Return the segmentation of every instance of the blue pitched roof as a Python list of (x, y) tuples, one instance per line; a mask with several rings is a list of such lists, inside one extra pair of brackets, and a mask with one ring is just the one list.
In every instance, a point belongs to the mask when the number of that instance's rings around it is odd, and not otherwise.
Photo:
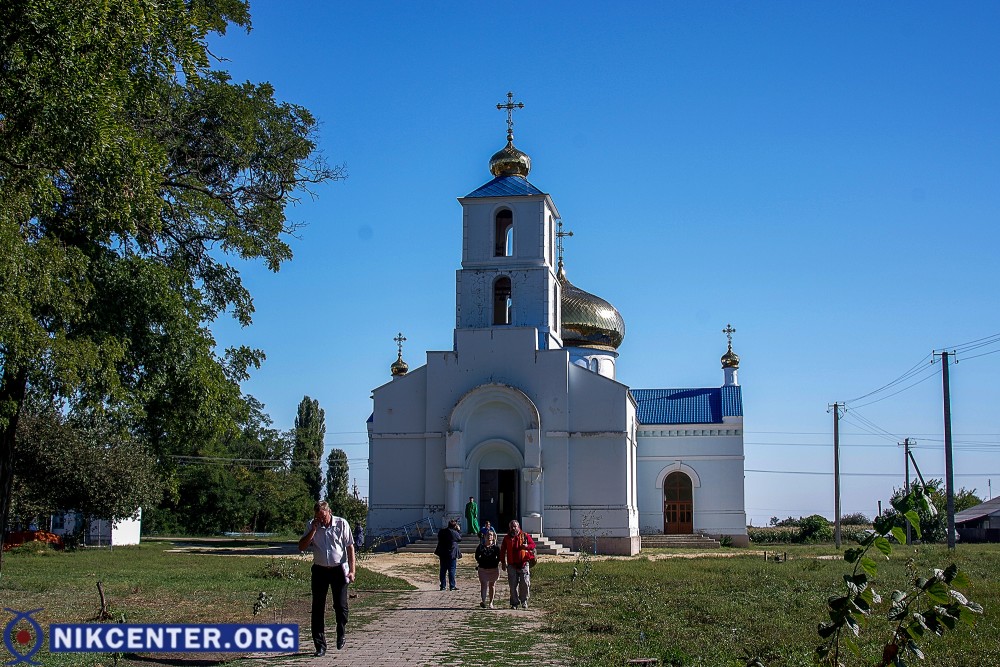
[(637, 403), (637, 418), (641, 424), (687, 424), (722, 423), (725, 416), (743, 416), (741, 390), (741, 386), (728, 385), (716, 388), (670, 389), (633, 389), (629, 391)]
[(497, 177), (468, 194), (467, 198), (541, 195), (545, 194), (522, 177), (514, 175), (505, 175)]

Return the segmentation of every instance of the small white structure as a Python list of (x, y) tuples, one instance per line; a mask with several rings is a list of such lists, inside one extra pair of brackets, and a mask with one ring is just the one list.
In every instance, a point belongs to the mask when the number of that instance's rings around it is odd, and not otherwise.
[[(85, 545), (92, 546), (115, 546), (136, 545), (140, 543), (142, 509), (138, 508), (135, 518), (123, 520), (113, 524), (108, 521), (94, 519), (90, 520), (83, 537)], [(76, 533), (85, 523), (84, 518), (81, 514), (74, 512), (69, 512), (62, 514), (56, 514), (51, 517), (52, 532), (63, 537)]]
[(527, 181), (531, 158), (513, 146), (512, 122), (508, 114), (507, 145), (491, 158), (492, 180), (462, 198), (462, 262), (456, 276), (456, 321), (453, 350), (427, 353), (426, 364), (410, 372), (401, 350), (391, 367), (392, 381), (373, 390), (374, 411), (368, 422), (370, 449), (370, 505), (367, 528), (371, 536), (431, 516), (438, 520), (461, 516), (468, 497), (477, 498), (481, 520), (490, 519), (501, 532), (510, 519), (518, 519), (526, 530), (574, 548), (596, 548), (600, 553), (635, 554), (640, 549), (640, 533), (700, 533), (731, 538), (734, 544), (747, 545), (744, 504), (742, 396), (736, 377), (739, 360), (730, 347), (723, 357), (724, 385), (716, 388), (631, 390), (616, 378), (616, 362), (625, 331), (623, 318), (610, 303), (569, 283), (562, 264), (560, 216), (551, 197)]

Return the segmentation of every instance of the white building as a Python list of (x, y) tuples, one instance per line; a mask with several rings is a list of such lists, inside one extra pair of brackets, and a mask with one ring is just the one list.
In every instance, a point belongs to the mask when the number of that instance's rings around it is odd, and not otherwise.
[(528, 530), (574, 548), (595, 545), (600, 553), (633, 554), (639, 551), (641, 533), (699, 533), (730, 537), (735, 544), (746, 544), (742, 400), (737, 378), (739, 360), (730, 347), (723, 357), (724, 386), (704, 389), (631, 389), (616, 378), (616, 361), (625, 330), (621, 314), (607, 302), (569, 283), (557, 247), (559, 214), (551, 197), (527, 181), (531, 158), (514, 147), (509, 115), (507, 145), (490, 159), (490, 169), (495, 178), (458, 200), (462, 208), (463, 253), (456, 279), (456, 321), (453, 350), (427, 353), (426, 364), (410, 372), (400, 353), (392, 368), (392, 381), (373, 390), (374, 409), (368, 424), (370, 447), (370, 504), (368, 527), (370, 536), (431, 516), (438, 520), (462, 515), (468, 497), (476, 497), (482, 517), (502, 528), (514, 517)]
[(140, 543), (141, 521), (142, 511), (139, 507), (136, 517), (112, 523), (105, 520), (93, 519), (86, 523), (82, 514), (71, 512), (51, 515), (50, 519), (52, 532), (63, 537), (72, 535), (82, 529), (84, 544), (91, 546), (115, 546), (136, 545)]

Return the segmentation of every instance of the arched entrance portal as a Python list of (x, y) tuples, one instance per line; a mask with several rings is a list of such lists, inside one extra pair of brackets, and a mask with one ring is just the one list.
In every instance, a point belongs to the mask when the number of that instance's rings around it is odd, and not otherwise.
[(663, 484), (664, 494), (664, 534), (693, 534), (693, 504), (692, 481), (687, 475), (681, 472), (674, 472), (669, 474)]

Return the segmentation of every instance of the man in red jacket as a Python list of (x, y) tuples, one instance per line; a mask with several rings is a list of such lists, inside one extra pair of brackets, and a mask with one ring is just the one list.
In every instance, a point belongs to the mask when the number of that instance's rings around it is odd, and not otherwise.
[(530, 564), (535, 558), (535, 543), (529, 534), (521, 530), (518, 520), (512, 520), (509, 525), (509, 531), (505, 536), (501, 545), (500, 566), (507, 571), (510, 594), (510, 604), (512, 609), (520, 608), (527, 609), (530, 592)]

